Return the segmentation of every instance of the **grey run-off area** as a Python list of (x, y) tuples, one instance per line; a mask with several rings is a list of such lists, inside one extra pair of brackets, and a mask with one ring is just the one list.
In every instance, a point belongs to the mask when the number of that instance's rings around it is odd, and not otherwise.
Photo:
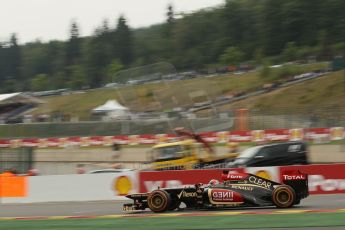
[[(91, 202), (72, 202), (50, 203), (20, 204), (0, 204), (0, 217), (36, 217), (40, 216), (44, 217), (49, 216), (96, 216), (103, 215), (124, 214), (122, 210), (122, 204), (129, 201), (95, 201)], [(341, 209), (345, 209), (345, 194), (336, 194), (332, 195), (312, 195), (302, 201), (301, 204), (292, 208), (296, 210), (318, 210)], [(270, 207), (266, 208), (228, 209), (226, 211), (232, 210), (237, 211), (255, 210), (257, 212), (265, 212), (278, 210), (275, 208)], [(142, 215), (153, 212), (147, 211), (142, 211)], [(194, 212), (189, 210), (187, 211), (177, 211), (180, 212)]]

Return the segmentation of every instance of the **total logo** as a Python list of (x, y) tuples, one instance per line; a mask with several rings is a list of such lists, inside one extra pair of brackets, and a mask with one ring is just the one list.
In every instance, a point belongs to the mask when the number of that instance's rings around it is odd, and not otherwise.
[(304, 175), (283, 175), (283, 179), (286, 180), (304, 180), (306, 179)]

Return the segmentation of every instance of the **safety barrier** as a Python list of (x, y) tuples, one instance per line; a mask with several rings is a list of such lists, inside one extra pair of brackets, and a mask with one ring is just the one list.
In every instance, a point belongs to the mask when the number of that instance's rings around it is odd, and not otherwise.
[[(58, 176), (12, 176), (0, 175), (0, 203), (23, 203), (46, 202), (107, 200), (121, 200), (126, 199), (123, 195), (139, 192), (148, 192), (161, 187), (175, 187), (193, 185), (196, 183), (207, 183), (212, 179), (216, 179), (221, 180), (221, 173), (223, 169), (209, 169), (205, 170), (156, 171), (132, 171), (117, 173), (62, 175)], [(287, 170), (296, 169), (308, 174), (309, 180), (309, 188), (310, 194), (330, 194), (345, 193), (345, 164), (330, 164), (328, 165), (285, 166), (275, 167), (256, 167), (232, 169), (241, 172), (248, 172), (274, 181), (281, 182), (281, 175)]]
[[(292, 141), (305, 140), (325, 142), (345, 139), (345, 127), (333, 127), (331, 128), (311, 128), (305, 129), (301, 128), (289, 129), (259, 130), (239, 131), (205, 132), (199, 134), (207, 141), (211, 143), (242, 142), (251, 142), (274, 141), (285, 141), (290, 140)], [(15, 139), (10, 140), (4, 139), (0, 139), (0, 147), (35, 147), (42, 148), (76, 146), (80, 147), (97, 146), (110, 146), (114, 144), (133, 145), (137, 145), (154, 144), (166, 142), (176, 139), (175, 134), (144, 134), (140, 135), (132, 135), (102, 136), (80, 137), (48, 138), (37, 138)]]
[(138, 172), (132, 171), (127, 172), (117, 173), (87, 174), (64, 175), (52, 176), (0, 176), (0, 203), (24, 203), (47, 202), (87, 201), (100, 200), (121, 200), (126, 199), (124, 195), (137, 192), (138, 176)]

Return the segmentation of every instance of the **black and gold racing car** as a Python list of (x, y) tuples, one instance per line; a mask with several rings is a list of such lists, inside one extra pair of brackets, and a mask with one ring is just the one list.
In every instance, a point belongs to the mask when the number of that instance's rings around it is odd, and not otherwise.
[(127, 211), (144, 210), (148, 208), (154, 212), (163, 212), (180, 208), (182, 203), (184, 208), (200, 209), (227, 208), (236, 207), (275, 206), (279, 208), (288, 208), (293, 206), (299, 204), (301, 199), (305, 198), (309, 195), (308, 188), (308, 180), (307, 175), (297, 171), (286, 172), (281, 175), (282, 183), (278, 183), (249, 173), (241, 173), (225, 170), (222, 175), (222, 183), (215, 180), (211, 183), (207, 185), (199, 184), (178, 188), (160, 188), (148, 193), (140, 193), (127, 195), (126, 197), (133, 200), (133, 203), (128, 203), (123, 205), (123, 210)]

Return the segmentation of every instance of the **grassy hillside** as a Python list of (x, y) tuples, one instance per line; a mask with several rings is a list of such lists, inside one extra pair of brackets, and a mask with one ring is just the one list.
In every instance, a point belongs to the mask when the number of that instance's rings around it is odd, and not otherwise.
[[(40, 106), (33, 114), (48, 114), (58, 111), (73, 116), (77, 116), (82, 120), (89, 119), (91, 115), (90, 111), (97, 106), (102, 104), (111, 99), (117, 99), (132, 110), (163, 110), (170, 109), (174, 107), (188, 105), (196, 102), (201, 99), (192, 95), (202, 95), (203, 100), (212, 99), (220, 95), (229, 94), (250, 90), (261, 87), (264, 84), (276, 80), (273, 72), (273, 76), (264, 77), (260, 76), (260, 70), (238, 75), (231, 74), (209, 78), (197, 78), (188, 80), (165, 82), (167, 83), (155, 83), (142, 85), (128, 86), (118, 89), (98, 89), (75, 93), (69, 95), (45, 97), (46, 103)], [(295, 66), (297, 72), (305, 72), (326, 67), (328, 63), (316, 64), (300, 66)], [(253, 102), (249, 104), (241, 102), (235, 106), (269, 107), (271, 103), (264, 99), (259, 102)], [(302, 96), (299, 100), (307, 104), (314, 96)], [(314, 92), (312, 95), (320, 93), (316, 86), (315, 89), (311, 87), (310, 92)], [(289, 96), (286, 94), (286, 101), (294, 102), (289, 100)], [(339, 87), (336, 83), (334, 87)], [(254, 101), (257, 99), (248, 99)], [(271, 72), (277, 71), (276, 69)]]
[(339, 71), (327, 75), (323, 77), (300, 83), (299, 84), (284, 88), (262, 95), (237, 102), (223, 107), (223, 109), (242, 108), (255, 109), (259, 109), (262, 111), (269, 111), (269, 113), (279, 113), (282, 111), (285, 113), (306, 113), (310, 113), (320, 108), (324, 108), (325, 112), (327, 112), (327, 108), (332, 109), (334, 108), (345, 107), (345, 71)]

